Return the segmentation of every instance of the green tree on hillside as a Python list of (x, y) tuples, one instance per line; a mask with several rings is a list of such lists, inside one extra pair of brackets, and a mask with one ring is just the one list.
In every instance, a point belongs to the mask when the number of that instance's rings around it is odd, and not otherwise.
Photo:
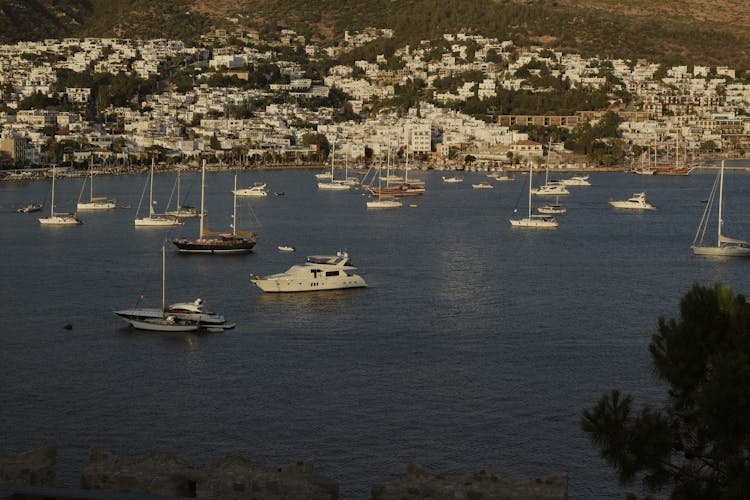
[(617, 472), (620, 482), (627, 485), (640, 478), (649, 492), (668, 492), (671, 498), (688, 499), (750, 499), (750, 306), (743, 295), (735, 294), (729, 287), (719, 284), (709, 288), (695, 284), (681, 300), (679, 319), (659, 319), (657, 333), (653, 335), (649, 348), (656, 377), (668, 385), (668, 397), (662, 409), (646, 405), (638, 413), (632, 408), (634, 399), (615, 390), (601, 398), (596, 406), (583, 412), (582, 427), (602, 456)]

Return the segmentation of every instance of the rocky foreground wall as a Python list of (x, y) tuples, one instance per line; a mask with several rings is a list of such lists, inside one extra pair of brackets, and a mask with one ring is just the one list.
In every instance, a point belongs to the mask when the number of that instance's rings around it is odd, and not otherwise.
[[(196, 467), (171, 454), (154, 453), (141, 460), (127, 460), (93, 448), (90, 453), (90, 462), (81, 475), (79, 492), (90, 491), (127, 493), (137, 495), (231, 499), (295, 500), (299, 499), (334, 500), (339, 498), (339, 486), (336, 481), (315, 473), (312, 462), (299, 462), (275, 468), (264, 467), (239, 456), (231, 455), (204, 466)], [(372, 500), (411, 499), (455, 500), (461, 499), (562, 500), (567, 498), (568, 478), (564, 475), (521, 482), (508, 482), (484, 471), (472, 475), (451, 477), (429, 471), (416, 465), (409, 465), (403, 478), (373, 486), (371, 492)], [(54, 446), (22, 453), (0, 451), (0, 485), (58, 487), (55, 474), (57, 450)], [(77, 498), (73, 490), (64, 494), (65, 498)]]

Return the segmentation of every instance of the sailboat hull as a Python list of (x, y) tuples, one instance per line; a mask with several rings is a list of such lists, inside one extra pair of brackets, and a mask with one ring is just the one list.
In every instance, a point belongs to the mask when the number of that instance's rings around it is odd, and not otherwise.
[(81, 211), (84, 210), (108, 210), (116, 208), (116, 203), (111, 201), (107, 201), (103, 202), (77, 203), (77, 210)]
[(170, 227), (182, 225), (182, 222), (175, 218), (167, 217), (162, 218), (152, 217), (147, 217), (145, 218), (135, 219), (134, 224), (137, 227)]
[(540, 229), (554, 229), (558, 227), (558, 223), (550, 217), (546, 217), (542, 218), (530, 218), (514, 219), (510, 219), (510, 222), (513, 227), (520, 227)]
[(172, 242), (178, 249), (182, 253), (195, 253), (218, 254), (241, 253), (247, 253), (251, 252), (257, 242), (246, 238), (232, 237), (223, 237), (218, 239), (200, 239), (196, 240), (180, 239), (172, 240)]
[(39, 218), (40, 224), (45, 225), (78, 225), (82, 224), (82, 221), (72, 214), (67, 214), (57, 215), (58, 214), (47, 217)]
[(750, 247), (739, 245), (729, 245), (720, 247), (704, 246), (691, 246), (694, 255), (712, 257), (745, 257), (750, 258)]

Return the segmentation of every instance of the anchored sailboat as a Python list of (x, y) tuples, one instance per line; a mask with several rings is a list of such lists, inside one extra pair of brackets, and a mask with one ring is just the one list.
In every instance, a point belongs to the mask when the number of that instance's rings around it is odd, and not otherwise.
[[(171, 227), (181, 225), (181, 221), (175, 217), (168, 216), (164, 214), (155, 214), (153, 206), (153, 186), (154, 160), (152, 159), (150, 175), (148, 182), (150, 188), (149, 195), (149, 216), (135, 219), (134, 223), (136, 227)], [(143, 199), (143, 193), (137, 211), (138, 215)]]
[(210, 231), (204, 228), (205, 206), (205, 160), (202, 167), (201, 189), (201, 203), (199, 233), (198, 239), (191, 240), (184, 238), (172, 240), (173, 244), (183, 253), (208, 253), (212, 254), (247, 253), (251, 251), (256, 243), (256, 235), (252, 232), (238, 231), (236, 227), (236, 205), (237, 177), (234, 178), (233, 202), (233, 220), (231, 233)]
[[(722, 232), (724, 222), (723, 217), (723, 192), (724, 170), (724, 161), (722, 161), (720, 170), (715, 180), (705, 209), (702, 217), (691, 248), (695, 255), (717, 257), (750, 257), (750, 244), (746, 241), (732, 238), (725, 236)], [(717, 190), (718, 186), (718, 206), (717, 229), (717, 238), (716, 245), (704, 244), (704, 238), (709, 224), (712, 208)]]
[(532, 214), (532, 167), (530, 163), (529, 174), (528, 209), (528, 213), (526, 218), (514, 218), (508, 219), (513, 227), (520, 227), (536, 229), (553, 229), (558, 227), (558, 223), (551, 215), (540, 215)]
[(50, 208), (50, 216), (38, 218), (41, 225), (75, 225), (82, 224), (82, 222), (75, 214), (65, 213), (55, 213), (54, 209), (55, 207), (55, 186), (56, 168), (52, 167), (52, 172), (51, 199)]

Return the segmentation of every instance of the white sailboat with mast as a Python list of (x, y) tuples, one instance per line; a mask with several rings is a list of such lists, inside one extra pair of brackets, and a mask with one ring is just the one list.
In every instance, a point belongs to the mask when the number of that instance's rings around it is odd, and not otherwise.
[(206, 311), (202, 299), (198, 298), (191, 302), (175, 303), (167, 307), (166, 302), (166, 249), (163, 243), (162, 248), (162, 282), (161, 297), (162, 301), (160, 309), (153, 308), (130, 309), (114, 311), (114, 313), (136, 329), (163, 332), (186, 332), (202, 330), (213, 332), (218, 332), (235, 327), (235, 323), (227, 323), (224, 317), (216, 313)]
[(352, 185), (345, 180), (335, 179), (334, 174), (335, 143), (333, 143), (331, 151), (331, 176), (329, 180), (320, 180), (317, 184), (318, 189), (323, 190), (334, 190), (338, 191), (349, 190), (351, 189)]
[(514, 218), (508, 219), (513, 227), (519, 227), (535, 229), (554, 229), (558, 227), (558, 223), (551, 215), (532, 214), (532, 175), (533, 169), (531, 163), (529, 165), (529, 180), (528, 203), (528, 210), (527, 217), (523, 218)]
[(180, 218), (190, 218), (198, 216), (197, 210), (193, 206), (182, 205), (181, 194), (181, 170), (179, 167), (177, 171), (176, 186), (176, 190), (177, 210), (167, 211), (166, 210), (165, 215)]
[[(723, 214), (723, 192), (724, 170), (724, 161), (722, 161), (720, 170), (714, 181), (707, 205), (703, 214), (691, 248), (695, 255), (714, 257), (750, 257), (750, 245), (747, 241), (731, 238), (722, 233), (724, 223)], [(716, 244), (712, 245), (704, 242), (709, 223), (713, 205), (716, 197), (717, 187), (718, 189), (718, 200), (717, 235)]]
[(89, 201), (85, 202), (81, 201), (81, 200), (86, 183), (85, 179), (83, 184), (77, 205), (77, 210), (109, 210), (117, 208), (116, 202), (114, 200), (103, 197), (94, 197), (93, 184), (94, 173), (92, 160), (89, 163)]
[[(172, 217), (165, 214), (156, 214), (153, 207), (154, 203), (153, 196), (153, 185), (154, 165), (155, 161), (152, 159), (149, 179), (147, 180), (149, 187), (149, 213), (147, 217), (137, 218), (135, 219), (134, 223), (136, 227), (173, 227), (183, 224), (180, 220), (175, 217)], [(145, 191), (145, 185), (141, 198), (136, 215), (140, 212), (140, 208), (142, 204)]]
[(78, 225), (83, 223), (75, 214), (65, 213), (55, 213), (55, 187), (56, 167), (52, 167), (52, 172), (51, 193), (50, 214), (48, 217), (42, 217), (38, 219), (41, 225)]

